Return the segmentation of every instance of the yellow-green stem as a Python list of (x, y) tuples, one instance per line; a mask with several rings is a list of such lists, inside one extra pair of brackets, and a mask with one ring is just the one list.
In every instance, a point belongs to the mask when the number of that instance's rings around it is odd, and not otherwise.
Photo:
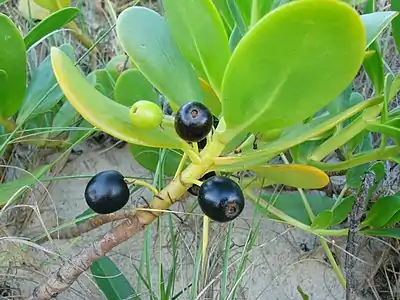
[(188, 156), (189, 155), (185, 152), (182, 157), (175, 174), (174, 179), (176, 179), (182, 171), (186, 162)]
[(145, 187), (152, 191), (153, 194), (156, 195), (159, 193), (158, 189), (156, 187), (149, 183), (141, 180), (137, 180), (136, 179), (128, 181), (128, 184), (133, 184), (137, 186), (140, 186)]

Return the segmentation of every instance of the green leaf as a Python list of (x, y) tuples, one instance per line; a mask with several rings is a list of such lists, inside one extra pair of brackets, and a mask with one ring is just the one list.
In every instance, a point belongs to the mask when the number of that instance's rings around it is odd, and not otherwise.
[(236, 25), (233, 30), (229, 39), (229, 43), (230, 51), (233, 52), (238, 44), (242, 38), (243, 37), (240, 32), (239, 28)]
[(335, 206), (332, 210), (333, 217), (330, 225), (333, 226), (337, 225), (341, 223), (347, 218), (349, 214), (352, 209), (355, 199), (355, 197), (351, 195), (343, 199), (339, 204), (335, 205)]
[[(0, 36), (3, 37), (0, 41), (0, 68), (3, 72), (2, 73), (0, 88), (1, 99), (0, 112), (0, 117), (4, 118), (8, 118), (14, 115), (20, 107), (23, 100), (26, 89), (26, 66), (27, 62), (25, 45), (22, 37), (18, 29), (12, 21), (12, 20), (5, 15), (0, 13)], [(4, 74), (8, 75), (5, 78)]]
[(226, 157), (219, 157), (214, 159), (217, 169), (226, 171), (235, 169), (242, 170), (252, 165), (260, 164), (271, 159), (276, 155), (290, 148), (313, 138), (333, 128), (347, 119), (368, 107), (381, 103), (383, 99), (383, 97), (368, 99), (357, 105), (354, 105), (344, 112), (334, 117), (329, 116), (319, 116), (305, 124), (298, 124), (292, 127), (285, 129), (281, 137), (274, 141), (273, 142), (259, 145), (259, 150), (253, 151), (249, 153)]
[(290, 152), (293, 159), (293, 163), (304, 164), (308, 163), (307, 162), (307, 156), (323, 143), (323, 141), (319, 140), (315, 140), (317, 141), (308, 141), (295, 146), (289, 149)]
[(366, 48), (368, 48), (376, 39), (390, 23), (396, 16), (399, 12), (391, 11), (386, 11), (382, 12), (377, 12), (366, 14), (360, 15), (365, 28), (367, 41)]
[(310, 299), (308, 295), (302, 290), (300, 286), (297, 286), (297, 289), (299, 293), (302, 298), (302, 300), (308, 300)]
[(328, 104), (326, 108), (330, 115), (336, 115), (344, 111), (349, 108), (351, 104), (350, 100), (352, 92), (352, 84), (347, 87), (342, 92), (336, 99)]
[(387, 100), (389, 103), (395, 98), (397, 94), (400, 90), (400, 74), (398, 74), (393, 80), (391, 84), (390, 89), (389, 98), (388, 96)]
[(31, 46), (42, 38), (54, 31), (62, 27), (70, 22), (78, 16), (80, 11), (78, 8), (69, 7), (60, 10), (53, 13), (49, 16), (36, 25), (33, 29), (28, 32), (24, 39), (26, 49), (29, 49)]
[(333, 214), (332, 211), (328, 210), (326, 210), (321, 212), (315, 217), (315, 218), (311, 225), (311, 228), (314, 229), (325, 229), (329, 227), (332, 222), (333, 218)]
[(112, 77), (108, 72), (106, 69), (97, 69), (88, 75), (88, 80), (91, 81), (95, 82), (95, 88), (105, 96), (109, 98), (114, 100), (114, 97), (115, 83)]
[(65, 101), (56, 114), (53, 121), (52, 127), (66, 127), (70, 126), (78, 121), (80, 117), (79, 113), (75, 110), (75, 108), (67, 101)]
[[(400, 16), (398, 16), (392, 20), (392, 33), (394, 38), (398, 53), (400, 53)], [(400, 2), (396, 0), (391, 0), (391, 9), (398, 12), (400, 11)]]
[(90, 268), (93, 278), (97, 285), (104, 294), (108, 300), (116, 300), (135, 299), (139, 300), (140, 298), (131, 285), (127, 279), (116, 265), (111, 259), (105, 256), (91, 264)]
[(237, 5), (235, 0), (226, 0), (228, 8), (240, 33), (241, 37), (245, 35), (247, 31), (247, 27), (239, 9), (238, 5)]
[(289, 3), (274, 10), (257, 23), (242, 39), (235, 50), (227, 67), (222, 88), (222, 108), (227, 128), (237, 132), (246, 129), (251, 132), (264, 131), (293, 125), (313, 115), (336, 97), (349, 85), (356, 75), (364, 58), (365, 48), (365, 33), (359, 16), (355, 10), (346, 4), (336, 1), (303, 0)]
[(151, 130), (144, 130), (133, 127), (130, 121), (129, 114), (129, 108), (106, 97), (96, 90), (84, 76), (79, 71), (72, 62), (63, 52), (56, 48), (52, 48), (52, 62), (55, 75), (60, 86), (65, 96), (78, 112), (89, 122), (101, 130), (121, 140), (131, 143), (154, 147), (161, 147), (183, 149), (190, 149), (189, 145), (179, 138), (173, 128), (168, 126), (162, 127), (157, 127)]
[[(278, 195), (264, 194), (260, 197), (265, 200), (269, 205), (272, 205), (279, 210), (283, 212), (289, 216), (307, 225), (311, 225), (308, 214), (305, 208), (301, 198), (298, 193), (283, 193)], [(333, 199), (328, 197), (317, 194), (306, 194), (307, 199), (315, 215), (317, 215), (322, 212), (331, 209), (334, 204)], [(254, 203), (257, 209), (261, 212), (271, 217), (272, 217), (267, 211), (261, 204)]]
[(50, 168), (50, 165), (46, 165), (40, 167), (34, 171), (30, 174), (26, 174), (20, 178), (15, 180), (9, 181), (5, 183), (0, 183), (0, 207), (4, 206), (11, 198), (15, 199), (23, 194), (27, 190), (35, 185), (39, 183), (39, 179), (44, 175), (45, 175)]
[[(17, 120), (18, 124), (42, 114), (49, 110), (60, 101), (63, 96), (61, 89), (57, 86), (49, 93), (50, 90), (57, 82), (53, 72), (50, 54), (45, 59), (33, 73), (25, 95), (24, 100), (18, 115)], [(65, 44), (58, 48), (70, 58), (73, 59), (74, 55), (74, 48), (69, 44)], [(31, 110), (37, 105), (40, 100), (40, 103), (34, 111)]]
[(128, 56), (126, 55), (119, 55), (111, 58), (107, 63), (105, 67), (105, 68), (112, 77), (114, 79), (115, 83), (124, 70), (126, 69), (134, 68)]
[(314, 167), (304, 165), (290, 164), (285, 165), (267, 165), (255, 166), (248, 169), (253, 172), (258, 176), (266, 178), (268, 181), (272, 181), (277, 183), (295, 187), (299, 188), (310, 189), (316, 189), (321, 188), (325, 186), (329, 183), (329, 177), (322, 171)]
[(372, 229), (364, 230), (360, 231), (361, 234), (366, 235), (372, 236), (387, 237), (391, 238), (400, 239), (400, 228), (382, 228), (380, 229)]
[(363, 64), (366, 71), (375, 88), (375, 95), (379, 95), (383, 93), (384, 85), (385, 78), (383, 60), (379, 48), (378, 43), (379, 42), (375, 41), (370, 45), (369, 49), (374, 51), (373, 55), (365, 59)]
[(214, 116), (219, 116), (221, 112), (221, 103), (218, 97), (215, 92), (212, 88), (207, 82), (200, 78), (200, 84), (203, 91), (204, 99), (204, 103)]
[(390, 221), (393, 216), (400, 210), (400, 196), (387, 196), (377, 200), (367, 214), (366, 219), (362, 222), (362, 226), (363, 225), (369, 226), (377, 228), (385, 226), (386, 223)]
[(253, 0), (235, 0), (235, 2), (242, 18), (247, 28), (249, 28), (251, 23), (251, 18), (252, 4)]
[(230, 53), (228, 39), (222, 20), (219, 15), (217, 10), (211, 0), (164, 0), (163, 3), (166, 18), (172, 33), (173, 37), (186, 59), (193, 64), (203, 79), (207, 79), (217, 95), (220, 95), (220, 90), (225, 69), (230, 57)]
[(125, 51), (147, 79), (166, 97), (173, 108), (176, 109), (185, 103), (194, 100), (201, 102), (203, 101), (203, 97), (199, 82), (193, 67), (188, 63), (180, 52), (172, 37), (171, 33), (166, 22), (160, 15), (153, 11), (144, 7), (132, 7), (123, 11), (118, 17), (116, 29), (118, 37)]
[[(156, 148), (147, 147), (139, 145), (130, 144), (130, 151), (133, 157), (141, 166), (154, 173), (156, 172), (157, 168), (160, 158), (160, 150)], [(166, 152), (162, 164), (163, 170), (165, 175), (170, 176), (174, 176), (178, 167), (183, 154), (181, 151), (170, 150), (166, 149)]]
[(51, 11), (56, 11), (60, 9), (64, 8), (70, 5), (71, 4), (71, 0), (34, 0), (38, 5)]
[(233, 29), (235, 25), (226, 0), (213, 0), (213, 2), (218, 11), (219, 11), (220, 15), (223, 20), (228, 32), (231, 32)]
[(136, 102), (140, 100), (147, 100), (159, 104), (158, 97), (152, 85), (143, 75), (140, 71), (135, 69), (131, 69), (123, 72), (119, 77), (116, 83), (114, 92), (116, 101), (128, 107), (130, 107)]

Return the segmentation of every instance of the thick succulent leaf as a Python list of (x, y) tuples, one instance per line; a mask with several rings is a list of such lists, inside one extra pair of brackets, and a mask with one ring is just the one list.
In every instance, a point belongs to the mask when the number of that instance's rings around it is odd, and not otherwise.
[(335, 100), (331, 102), (326, 106), (326, 110), (328, 111), (330, 115), (336, 115), (342, 112), (347, 109), (351, 106), (350, 97), (351, 99), (352, 89), (352, 84), (347, 87), (342, 92)]
[(49, 10), (44, 8), (40, 6), (33, 0), (19, 0), (18, 6), (18, 10), (23, 17), (28, 20), (42, 20), (49, 16), (51, 13)]
[(383, 63), (383, 59), (379, 49), (378, 42), (374, 41), (370, 46), (369, 50), (370, 49), (374, 51), (373, 55), (365, 59), (363, 64), (366, 71), (375, 88), (375, 94), (378, 95), (382, 94), (384, 87), (385, 76), (385, 72)]
[(337, 225), (343, 222), (348, 216), (352, 209), (355, 199), (355, 197), (351, 195), (345, 198), (337, 205), (332, 209), (333, 217), (330, 225), (333, 226)]
[(253, 0), (235, 0), (237, 6), (243, 19), (244, 23), (245, 23), (247, 28), (249, 27), (251, 22), (251, 18), (252, 4)]
[(229, 39), (229, 43), (230, 51), (233, 52), (239, 43), (243, 36), (242, 36), (238, 27), (236, 26), (235, 26), (231, 34)]
[[(397, 48), (399, 54), (400, 52), (400, 16), (398, 16), (392, 20), (392, 32)], [(400, 12), (400, 2), (395, 0), (391, 0), (391, 9), (395, 11)]]
[(364, 225), (373, 227), (378, 228), (383, 226), (390, 221), (393, 216), (400, 210), (400, 196), (388, 196), (379, 199), (375, 202), (371, 209), (367, 212), (366, 219), (361, 224)]
[(134, 67), (131, 61), (127, 55), (117, 55), (119, 56), (115, 56), (109, 60), (105, 67), (105, 68), (112, 77), (114, 79), (115, 83), (119, 77), (125, 70), (125, 69), (129, 69)]
[(120, 270), (117, 266), (111, 259), (105, 256), (100, 259), (92, 263), (90, 267), (90, 270), (93, 276), (93, 278), (99, 288), (103, 293), (107, 299), (113, 299), (117, 300), (128, 299), (132, 299), (139, 300), (140, 298), (127, 279)]
[(70, 102), (66, 101), (65, 101), (56, 114), (54, 118), (52, 127), (66, 127), (70, 126), (74, 124), (79, 120), (80, 116), (79, 114), (71, 104)]
[(23, 194), (23, 192), (37, 184), (39, 179), (50, 169), (50, 165), (45, 165), (32, 172), (30, 174), (26, 174), (20, 178), (15, 180), (0, 184), (0, 207), (4, 206), (11, 198), (15, 199), (17, 197)]
[(361, 230), (360, 233), (364, 235), (370, 236), (387, 237), (391, 238), (400, 239), (400, 228), (378, 228), (380, 229), (375, 229)]
[(368, 107), (381, 103), (383, 99), (382, 97), (366, 100), (359, 104), (351, 107), (342, 113), (334, 117), (326, 116), (318, 117), (305, 124), (300, 124), (295, 126), (284, 132), (280, 138), (275, 141), (268, 143), (266, 147), (260, 146), (258, 150), (248, 153), (227, 157), (219, 157), (214, 159), (217, 169), (227, 171), (235, 169), (240, 170), (245, 169), (249, 166), (259, 164), (269, 160), (276, 155), (290, 148), (313, 138), (333, 128), (352, 116)]
[(116, 101), (130, 108), (136, 101), (143, 100), (151, 101), (155, 103), (159, 104), (158, 97), (151, 83), (143, 75), (139, 70), (135, 69), (131, 69), (123, 72), (119, 77), (116, 83), (114, 93)]
[(290, 126), (311, 116), (339, 95), (352, 81), (360, 68), (365, 52), (365, 31), (359, 16), (355, 10), (346, 4), (336, 1), (303, 0), (292, 2), (275, 9), (254, 26), (238, 44), (227, 67), (222, 88), (222, 107), (227, 127), (234, 132), (241, 131), (245, 128), (252, 132)]
[(0, 117), (5, 118), (13, 116), (19, 109), (23, 99), (26, 89), (26, 65), (27, 61), (25, 45), (22, 37), (18, 29), (10, 18), (5, 15), (0, 13), (0, 36), (4, 37), (0, 39), (0, 69), (2, 72), (0, 87), (1, 100), (0, 105)]
[(90, 75), (89, 73), (88, 79), (89, 81), (93, 81), (94, 83), (95, 88), (105, 96), (109, 98), (114, 100), (114, 96), (115, 84), (114, 80), (110, 73), (105, 69), (96, 69), (98, 70), (94, 70)]
[(325, 229), (329, 227), (332, 222), (333, 218), (333, 214), (332, 211), (328, 210), (324, 210), (326, 211), (323, 211), (316, 216), (311, 225), (311, 228), (314, 229)]
[(220, 90), (225, 69), (230, 57), (230, 53), (227, 35), (221, 18), (216, 8), (211, 0), (164, 0), (163, 5), (167, 21), (171, 30), (173, 37), (186, 59), (192, 63), (203, 78), (207, 78), (217, 95), (220, 95)]
[(366, 48), (368, 48), (376, 39), (382, 32), (390, 23), (396, 16), (399, 13), (395, 11), (386, 11), (382, 12), (377, 12), (366, 14), (360, 15), (365, 28), (367, 41)]
[(221, 111), (221, 103), (218, 97), (215, 92), (209, 84), (201, 78), (200, 79), (200, 84), (203, 91), (204, 97), (204, 103), (207, 107), (211, 111), (213, 115), (218, 116), (220, 115)]
[(305, 165), (291, 164), (285, 165), (269, 165), (255, 166), (250, 168), (249, 170), (254, 172), (257, 176), (262, 177), (280, 184), (283, 184), (299, 188), (312, 189), (316, 189), (321, 188), (325, 186), (329, 183), (329, 177), (322, 171), (314, 167), (309, 166)]
[(387, 100), (389, 104), (396, 96), (400, 90), (400, 74), (398, 74), (393, 80), (390, 89), (389, 98), (388, 96)]
[(160, 162), (161, 157), (160, 153), (160, 149), (143, 146), (139, 145), (131, 144), (130, 147), (130, 151), (133, 157), (141, 166), (154, 173), (156, 172), (158, 164), (160, 163), (164, 174), (168, 176), (174, 176), (178, 167), (182, 157), (182, 151), (169, 150), (167, 149), (165, 150), (164, 159)]
[(37, 4), (42, 7), (51, 11), (56, 11), (71, 5), (71, 0), (34, 0), (36, 3)]
[(39, 23), (25, 36), (24, 40), (26, 48), (28, 49), (35, 43), (50, 33), (62, 27), (67, 24), (78, 16), (80, 11), (78, 8), (68, 7), (55, 12), (43, 20)]
[[(54, 75), (50, 55), (48, 55), (45, 59), (33, 73), (17, 118), (17, 123), (19, 124), (38, 115), (42, 114), (49, 110), (60, 101), (63, 96), (62, 90), (58, 87), (52, 88), (57, 82)], [(72, 60), (74, 57), (74, 48), (69, 44), (63, 44), (59, 49)], [(32, 111), (35, 107), (37, 108), (33, 111)]]
[(231, 14), (226, 0), (213, 0), (213, 2), (215, 6), (219, 12), (220, 15), (223, 20), (228, 32), (231, 32), (233, 29), (235, 24)]
[(201, 102), (203, 101), (203, 96), (199, 82), (195, 71), (191, 65), (185, 59), (179, 50), (173, 39), (170, 31), (165, 20), (157, 13), (144, 7), (132, 7), (123, 11), (118, 17), (116, 31), (123, 48), (138, 68), (144, 75), (168, 100), (172, 107), (178, 108), (183, 104), (195, 100)]
[(103, 131), (117, 138), (125, 141), (131, 143), (154, 147), (181, 148), (189, 147), (189, 145), (179, 138), (173, 129), (169, 127), (162, 128), (160, 127), (150, 130), (143, 130), (133, 127), (130, 121), (129, 114), (129, 108), (106, 97), (96, 90), (74, 65), (73, 63), (63, 52), (56, 48), (52, 48), (51, 54), (54, 72), (58, 82), (67, 99), (82, 116), (84, 118), (93, 125)]
[[(270, 217), (277, 218), (268, 213), (266, 209), (265, 210), (266, 205), (272, 205), (289, 216), (307, 225), (311, 225), (311, 223), (307, 211), (304, 206), (301, 196), (297, 193), (283, 193), (278, 195), (266, 194), (262, 194), (261, 198), (266, 201), (258, 202), (254, 203), (257, 209), (262, 213)], [(314, 214), (317, 215), (322, 212), (331, 209), (334, 204), (334, 199), (318, 194), (307, 194), (306, 196), (309, 204)]]
[(236, 2), (236, 0), (226, 0), (228, 8), (233, 18), (235, 24), (238, 28), (239, 32), (240, 32), (241, 36), (244, 36), (247, 31), (247, 26), (242, 15), (240, 10)]

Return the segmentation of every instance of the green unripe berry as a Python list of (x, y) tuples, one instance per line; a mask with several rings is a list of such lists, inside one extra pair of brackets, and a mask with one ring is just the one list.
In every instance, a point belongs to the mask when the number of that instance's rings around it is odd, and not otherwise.
[(142, 129), (152, 129), (160, 125), (163, 117), (163, 113), (161, 109), (158, 105), (153, 102), (145, 100), (140, 100), (135, 102), (130, 109), (129, 114), (132, 125), (137, 128)]

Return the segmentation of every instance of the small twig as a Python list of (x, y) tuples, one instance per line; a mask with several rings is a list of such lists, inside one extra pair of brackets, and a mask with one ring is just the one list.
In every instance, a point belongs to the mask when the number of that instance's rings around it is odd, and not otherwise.
[[(113, 213), (105, 215), (97, 215), (94, 217), (81, 222), (72, 224), (72, 225), (50, 233), (50, 237), (54, 239), (71, 239), (82, 235), (104, 225), (112, 222), (132, 218), (136, 212), (133, 210), (124, 210)], [(38, 238), (35, 242), (40, 244), (46, 241), (47, 235)]]
[(356, 257), (359, 248), (359, 244), (361, 237), (358, 233), (359, 227), (364, 210), (366, 200), (368, 195), (369, 189), (373, 186), (375, 178), (375, 174), (371, 172), (366, 173), (361, 187), (356, 200), (353, 206), (352, 210), (349, 215), (349, 230), (346, 247), (345, 265), (344, 267), (346, 275), (346, 300), (352, 300), (356, 299), (356, 289), (357, 283), (354, 274), (354, 269), (356, 261)]
[(144, 229), (145, 225), (140, 222), (139, 218), (136, 213), (133, 217), (125, 221), (111, 230), (103, 236), (94, 241), (92, 247), (86, 248), (66, 262), (56, 273), (49, 277), (45, 283), (36, 288), (33, 292), (33, 296), (29, 297), (28, 300), (45, 299), (49, 299), (53, 298), (73, 284), (82, 273), (89, 268), (92, 263), (103, 256), (115, 247), (127, 240), (136, 233)]

